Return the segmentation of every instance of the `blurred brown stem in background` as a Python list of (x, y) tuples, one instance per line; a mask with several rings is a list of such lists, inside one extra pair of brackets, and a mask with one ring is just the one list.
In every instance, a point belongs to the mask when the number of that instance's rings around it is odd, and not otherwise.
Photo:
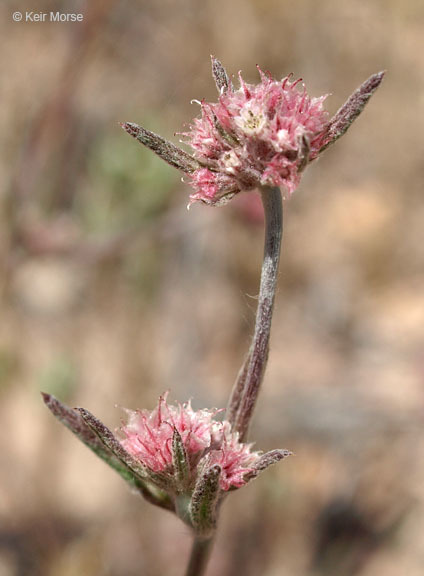
[[(81, 25), (70, 27), (67, 57), (64, 61), (60, 77), (53, 92), (49, 93), (29, 128), (25, 125), (20, 129), (27, 131), (11, 184), (10, 206), (12, 239), (30, 252), (43, 253), (69, 253), (77, 247), (82, 235), (76, 222), (68, 215), (76, 191), (77, 171), (81, 169), (81, 155), (85, 153), (80, 141), (81, 122), (78, 117), (75, 99), (83, 73), (87, 68), (94, 50), (112, 9), (116, 4), (116, 0), (95, 0), (88, 4)], [(40, 208), (43, 204), (46, 208), (48, 215), (40, 214)], [(46, 190), (53, 189), (54, 193), (45, 198)]]

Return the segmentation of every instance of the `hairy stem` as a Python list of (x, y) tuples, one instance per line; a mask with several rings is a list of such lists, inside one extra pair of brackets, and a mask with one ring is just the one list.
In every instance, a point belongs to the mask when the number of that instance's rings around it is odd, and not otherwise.
[(259, 298), (258, 302), (254, 335), (252, 341), (248, 355), (240, 371), (231, 395), (227, 411), (227, 417), (231, 423), (234, 430), (239, 432), (241, 441), (245, 440), (264, 374), (268, 357), (270, 333), (279, 263), (283, 225), (283, 215), (281, 193), (278, 187), (262, 187), (261, 193), (265, 216), (265, 232), (264, 255), (262, 267)]
[(203, 576), (205, 572), (209, 558), (213, 542), (213, 538), (204, 539), (200, 539), (195, 537), (192, 548), (189, 562), (185, 576)]
[(226, 419), (234, 426), (236, 419), (238, 410), (240, 405), (242, 394), (246, 379), (250, 358), (250, 351), (242, 365), (237, 376), (236, 381), (233, 387), (228, 403), (226, 411)]

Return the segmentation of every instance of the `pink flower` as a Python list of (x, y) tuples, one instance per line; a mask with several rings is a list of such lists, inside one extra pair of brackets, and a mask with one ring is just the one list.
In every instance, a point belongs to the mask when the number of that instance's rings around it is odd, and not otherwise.
[(189, 403), (175, 406), (167, 404), (167, 395), (160, 397), (157, 407), (153, 410), (128, 411), (128, 423), (121, 428), (124, 439), (117, 438), (111, 430), (86, 409), (67, 407), (51, 395), (43, 394), (44, 401), (55, 416), (135, 489), (150, 502), (160, 507), (174, 512), (193, 528), (196, 534), (202, 537), (212, 533), (214, 529), (221, 499), (226, 491), (239, 488), (255, 478), (270, 466), (289, 456), (290, 451), (277, 449), (263, 454), (251, 451), (251, 444), (242, 443), (227, 421), (220, 422), (213, 419), (218, 411), (202, 410), (194, 411)]
[(284, 186), (291, 195), (298, 185), (301, 172), (310, 158), (317, 156), (320, 148), (319, 137), (327, 123), (327, 114), (323, 108), (323, 103), (326, 97), (310, 98), (305, 89), (299, 90), (300, 80), (292, 81), (289, 76), (278, 82), (258, 68), (262, 81), (257, 85), (246, 84), (240, 75), (240, 89), (234, 90), (230, 82), (223, 86), (217, 103), (201, 102), (201, 117), (194, 120), (189, 132), (185, 134), (188, 143), (193, 149), (193, 155), (202, 167), (190, 173), (190, 181), (195, 191), (190, 197), (192, 202), (199, 200), (208, 204), (216, 205), (224, 203), (236, 193), (242, 190), (249, 190), (262, 185), (275, 186)]
[(219, 93), (218, 103), (199, 102), (202, 116), (194, 120), (189, 132), (183, 134), (193, 150), (192, 155), (162, 137), (132, 122), (121, 123), (122, 128), (141, 143), (149, 148), (170, 165), (186, 174), (194, 190), (190, 197), (190, 204), (199, 201), (215, 206), (225, 204), (238, 192), (264, 186), (282, 186), (291, 194), (299, 183), (301, 174), (308, 163), (316, 158), (343, 135), (360, 114), (384, 77), (384, 72), (373, 74), (354, 92), (332, 118), (328, 119), (322, 104), (327, 96), (312, 98), (300, 86), (301, 79), (293, 81), (289, 75), (278, 82), (260, 70), (261, 82), (256, 85), (246, 84), (239, 74), (240, 88), (234, 89), (223, 66), (216, 58), (212, 57), (212, 71)]
[(231, 487), (240, 487), (246, 483), (244, 476), (253, 470), (252, 466), (260, 457), (259, 453), (251, 451), (251, 445), (240, 443), (237, 435), (231, 432), (231, 426), (227, 421), (219, 422), (213, 419), (215, 412), (206, 409), (194, 411), (189, 403), (176, 406), (167, 404), (167, 393), (159, 399), (158, 406), (153, 410), (127, 411), (129, 415), (128, 423), (120, 429), (125, 437), (121, 442), (126, 451), (148, 468), (151, 472), (174, 474), (173, 441), (175, 430), (179, 433), (183, 444), (193, 481), (198, 473), (197, 468), (210, 467), (217, 464), (221, 467), (220, 486), (222, 490), (227, 490)]
[(212, 420), (213, 412), (206, 410), (193, 411), (189, 402), (183, 405), (173, 406), (167, 404), (167, 393), (160, 397), (158, 405), (153, 411), (143, 410), (132, 411), (127, 409), (129, 416), (128, 423), (120, 429), (126, 437), (121, 443), (127, 451), (146, 465), (151, 471), (158, 472), (170, 470), (172, 466), (172, 440), (175, 429), (180, 434), (184, 447), (189, 458), (193, 459), (198, 453), (203, 451), (210, 446), (212, 430), (215, 424)]
[(241, 443), (238, 438), (238, 434), (231, 432), (231, 425), (227, 422), (222, 423), (220, 443), (219, 449), (213, 450), (209, 453), (208, 465), (212, 466), (217, 464), (221, 467), (220, 485), (221, 489), (226, 491), (233, 487), (239, 488), (246, 483), (246, 474), (254, 471), (254, 466), (257, 462), (259, 458), (259, 452), (251, 452), (251, 448), (252, 444)]

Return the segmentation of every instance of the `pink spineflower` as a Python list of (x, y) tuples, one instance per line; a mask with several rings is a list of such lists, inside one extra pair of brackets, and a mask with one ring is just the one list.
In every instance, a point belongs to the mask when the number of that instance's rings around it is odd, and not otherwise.
[(180, 434), (184, 448), (189, 458), (193, 461), (201, 453), (210, 446), (213, 430), (218, 424), (212, 420), (214, 412), (207, 410), (193, 411), (190, 402), (183, 405), (173, 406), (167, 404), (167, 394), (160, 397), (158, 405), (153, 411), (142, 410), (135, 411), (127, 410), (129, 416), (128, 423), (120, 429), (126, 437), (121, 443), (127, 451), (142, 462), (151, 470), (155, 472), (169, 471), (173, 465), (172, 448), (172, 440), (175, 429)]
[(212, 71), (219, 94), (217, 103), (200, 102), (201, 116), (193, 121), (189, 131), (183, 134), (187, 144), (194, 150), (192, 155), (160, 136), (134, 123), (124, 121), (121, 125), (129, 134), (148, 147), (169, 164), (187, 174), (194, 191), (190, 196), (190, 204), (199, 201), (214, 206), (224, 204), (240, 191), (264, 187), (282, 187), (290, 194), (295, 190), (305, 167), (344, 134), (359, 115), (383, 79), (384, 72), (373, 74), (353, 93), (330, 120), (322, 105), (326, 96), (310, 98), (300, 80), (292, 80), (290, 74), (278, 82), (258, 67), (261, 79), (258, 85), (246, 84), (240, 75), (240, 87), (235, 89), (223, 66), (216, 58), (212, 57)]
[(195, 119), (190, 131), (185, 134), (189, 145), (193, 148), (195, 157), (203, 167), (191, 173), (191, 183), (196, 192), (190, 196), (192, 202), (199, 200), (208, 204), (221, 204), (240, 191), (253, 189), (264, 185), (285, 187), (291, 194), (298, 185), (301, 172), (310, 158), (316, 157), (320, 149), (319, 138), (327, 122), (327, 114), (323, 107), (325, 96), (310, 99), (305, 88), (299, 90), (300, 79), (292, 82), (289, 76), (278, 82), (258, 68), (262, 82), (256, 85), (245, 84), (240, 74), (240, 89), (234, 90), (230, 82), (221, 92), (217, 103), (201, 102), (201, 117)]
[(213, 532), (221, 500), (226, 492), (239, 488), (258, 476), (265, 469), (288, 456), (290, 451), (277, 449), (263, 454), (251, 450), (252, 445), (240, 442), (238, 433), (232, 431), (230, 423), (226, 421), (220, 422), (213, 418), (218, 411), (204, 410), (194, 411), (189, 403), (175, 406), (167, 404), (167, 395), (160, 397), (157, 407), (153, 410), (128, 411), (128, 423), (122, 426), (123, 439), (119, 439), (99, 420), (84, 408), (69, 408), (50, 395), (43, 394), (44, 401), (56, 417), (60, 420), (100, 457), (114, 469), (134, 488), (153, 504), (174, 512), (190, 525), (199, 536), (203, 537)]
[(174, 406), (167, 403), (167, 394), (160, 397), (158, 405), (154, 410), (127, 411), (129, 415), (128, 423), (120, 429), (125, 437), (121, 442), (126, 451), (153, 472), (165, 473), (174, 476), (175, 458), (173, 443), (175, 432), (178, 433), (187, 459), (189, 480), (195, 480), (197, 469), (219, 465), (221, 469), (219, 483), (222, 490), (242, 487), (246, 482), (245, 476), (253, 471), (253, 467), (260, 457), (259, 452), (251, 452), (251, 444), (239, 443), (237, 434), (232, 433), (229, 422), (218, 422), (212, 418), (218, 411), (203, 410), (193, 411), (190, 402), (183, 405)]

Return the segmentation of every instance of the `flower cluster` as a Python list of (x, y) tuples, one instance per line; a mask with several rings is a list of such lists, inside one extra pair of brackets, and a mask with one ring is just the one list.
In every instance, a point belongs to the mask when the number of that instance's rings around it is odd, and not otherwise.
[(288, 456), (291, 452), (277, 449), (263, 454), (251, 450), (251, 444), (240, 442), (238, 434), (232, 431), (230, 423), (226, 421), (219, 422), (213, 418), (218, 411), (205, 410), (194, 411), (189, 402), (183, 405), (171, 405), (167, 403), (167, 394), (161, 396), (155, 410), (127, 410), (128, 420), (120, 429), (120, 439), (99, 420), (84, 408), (69, 408), (50, 395), (43, 394), (44, 401), (55, 416), (151, 503), (174, 512), (193, 528), (196, 533), (203, 536), (214, 530), (220, 500), (227, 491), (239, 488), (258, 476), (266, 468)]
[(323, 108), (325, 96), (310, 99), (305, 88), (298, 90), (301, 79), (292, 81), (289, 75), (279, 82), (264, 73), (258, 68), (262, 82), (257, 85), (246, 84), (240, 75), (240, 89), (234, 90), (231, 83), (224, 87), (217, 103), (201, 102), (201, 117), (194, 120), (190, 132), (186, 133), (187, 140), (201, 166), (191, 174), (191, 182), (196, 192), (190, 196), (192, 202), (200, 200), (208, 204), (223, 203), (240, 190), (249, 190), (262, 185), (284, 186), (291, 194), (299, 183), (301, 172), (310, 158), (315, 157), (319, 151), (319, 137), (327, 122), (327, 114)]
[[(174, 406), (167, 403), (167, 394), (159, 398), (158, 406), (153, 410), (128, 411), (128, 423), (121, 428), (124, 438), (121, 442), (125, 450), (147, 467), (150, 472), (167, 474), (169, 487), (178, 481), (175, 468), (176, 457), (175, 452), (175, 434), (179, 437), (187, 468), (186, 488), (195, 485), (198, 470), (217, 465), (220, 467), (219, 484), (221, 489), (239, 488), (246, 483), (246, 475), (254, 471), (253, 465), (260, 459), (259, 453), (250, 451), (251, 445), (240, 443), (236, 434), (231, 432), (230, 423), (213, 420), (214, 412), (209, 410), (193, 411), (190, 402), (183, 405)], [(179, 490), (183, 487), (176, 485), (174, 489)]]
[(185, 173), (195, 191), (190, 195), (190, 204), (199, 201), (214, 206), (225, 204), (238, 192), (266, 186), (283, 187), (291, 194), (299, 183), (301, 175), (307, 164), (315, 159), (326, 149), (341, 137), (360, 114), (384, 77), (384, 72), (373, 74), (354, 92), (332, 118), (328, 119), (323, 103), (326, 96), (310, 98), (300, 80), (292, 80), (290, 75), (278, 81), (259, 70), (261, 81), (258, 85), (246, 84), (240, 75), (240, 87), (235, 89), (223, 66), (216, 58), (212, 57), (212, 72), (219, 94), (217, 103), (200, 102), (201, 116), (193, 121), (189, 131), (184, 134), (186, 143), (194, 150), (192, 155), (156, 134), (134, 123), (126, 122), (121, 124), (124, 130), (153, 151), (169, 164)]

